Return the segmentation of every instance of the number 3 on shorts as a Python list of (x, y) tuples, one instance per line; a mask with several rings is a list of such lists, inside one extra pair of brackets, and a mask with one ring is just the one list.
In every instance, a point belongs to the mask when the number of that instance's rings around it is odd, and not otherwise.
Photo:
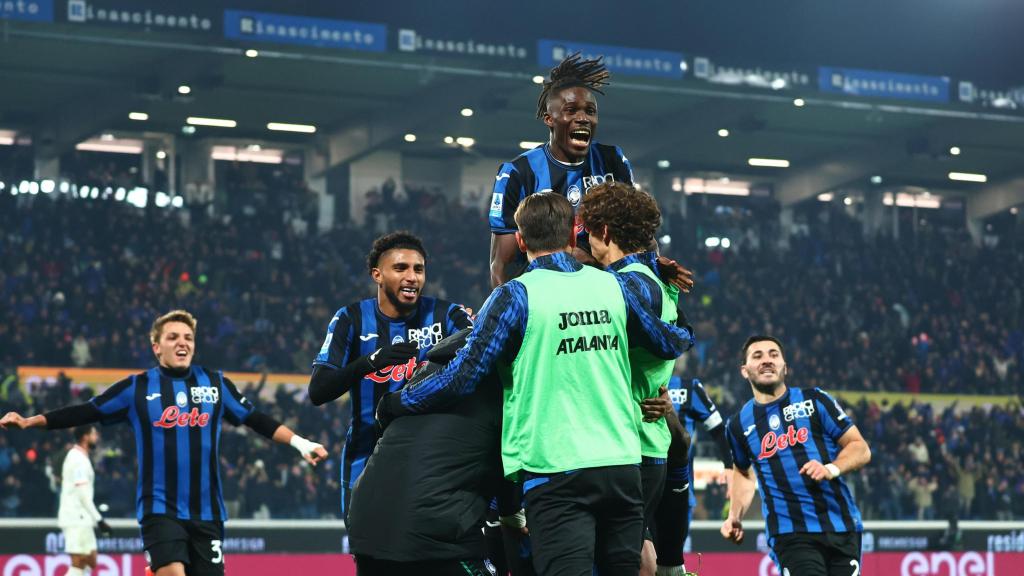
[(851, 559), (853, 560), (850, 560), (850, 564), (854, 569), (854, 570), (851, 575), (852, 576), (860, 576), (860, 568), (859, 561), (855, 559)]
[[(219, 564), (223, 562), (222, 540), (211, 540), (211, 549), (215, 556), (211, 559), (211, 563), (215, 564)], [(856, 574), (853, 576), (857, 576)]]

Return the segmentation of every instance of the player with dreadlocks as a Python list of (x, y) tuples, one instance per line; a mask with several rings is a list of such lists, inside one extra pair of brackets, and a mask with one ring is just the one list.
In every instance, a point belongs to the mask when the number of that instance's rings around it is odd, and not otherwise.
[[(595, 139), (598, 122), (597, 94), (604, 95), (603, 88), (609, 84), (610, 75), (601, 58), (587, 59), (576, 53), (567, 57), (551, 70), (538, 97), (536, 115), (548, 129), (549, 135), (547, 142), (501, 165), (497, 174), (489, 210), (489, 223), (492, 231), (490, 260), (491, 282), (493, 288), (520, 275), (528, 264), (516, 241), (517, 226), (514, 217), (517, 209), (526, 197), (539, 192), (552, 191), (566, 197), (575, 211), (579, 207), (584, 196), (592, 187), (605, 183), (618, 182), (633, 184), (632, 167), (620, 147), (598, 143)], [(495, 502), (487, 524), (489, 556), (502, 571), (507, 567), (514, 576), (531, 575), (529, 542), (519, 540), (525, 529), (524, 516), (513, 498), (500, 506)], [(687, 293), (692, 286), (692, 273), (668, 258), (659, 257), (658, 270), (660, 278)], [(577, 240), (573, 255), (579, 262), (598, 265), (590, 252), (588, 235), (577, 217), (576, 228)], [(502, 493), (516, 493), (510, 489)]]
[[(492, 234), (490, 264), (492, 288), (518, 276), (526, 265), (526, 258), (519, 250), (515, 240), (516, 225), (513, 217), (518, 207), (526, 196), (543, 191), (553, 191), (566, 197), (575, 210), (591, 187), (607, 182), (633, 183), (632, 167), (619, 146), (599, 144), (595, 139), (598, 123), (598, 103), (595, 94), (604, 94), (602, 88), (608, 85), (610, 76), (601, 58), (585, 59), (578, 53), (569, 56), (551, 70), (538, 99), (537, 117), (543, 121), (549, 132), (548, 142), (524, 153), (513, 160), (502, 164), (497, 174), (489, 210), (489, 221)], [(690, 273), (666, 259), (661, 264), (667, 272), (667, 280), (687, 291), (692, 284)], [(581, 262), (594, 264), (585, 232), (581, 224), (577, 222), (578, 243), (573, 255)]]

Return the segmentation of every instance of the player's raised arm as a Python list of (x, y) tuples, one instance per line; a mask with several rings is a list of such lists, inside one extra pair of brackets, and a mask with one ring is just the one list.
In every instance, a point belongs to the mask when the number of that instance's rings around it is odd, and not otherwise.
[(418, 385), (384, 397), (378, 410), (378, 420), (386, 424), (388, 419), (406, 414), (437, 411), (453, 404), (461, 397), (472, 393), (480, 379), (489, 371), (504, 349), (507, 342), (516, 334), (521, 335), (526, 318), (526, 298), (525, 289), (519, 282), (509, 282), (498, 287), (484, 304), (466, 344), (444, 369), (424, 380)]
[(327, 458), (327, 453), (322, 445), (308, 440), (296, 434), (289, 428), (272, 417), (255, 409), (253, 405), (241, 394), (231, 380), (221, 374), (221, 385), (224, 401), (224, 415), (233, 425), (245, 425), (261, 435), (278, 443), (290, 445), (298, 451), (304, 460), (314, 465)]
[(616, 275), (626, 303), (628, 316), (627, 323), (627, 329), (631, 345), (637, 345), (645, 348), (657, 357), (668, 360), (675, 359), (693, 346), (695, 342), (692, 332), (688, 329), (664, 322), (648, 308), (634, 292), (628, 288), (622, 276)]
[(45, 415), (37, 415), (26, 418), (16, 412), (11, 411), (4, 415), (0, 420), (0, 428), (5, 429), (9, 427), (16, 429), (24, 429), (42, 427), (47, 427), (47, 421)]
[(48, 429), (64, 429), (100, 421), (102, 419), (109, 421), (118, 421), (124, 418), (133, 401), (136, 377), (132, 376), (116, 383), (99, 395), (86, 402), (60, 408), (38, 415), (26, 418), (15, 412), (9, 412), (0, 419), (0, 428), (11, 427), (21, 429), (44, 427)]

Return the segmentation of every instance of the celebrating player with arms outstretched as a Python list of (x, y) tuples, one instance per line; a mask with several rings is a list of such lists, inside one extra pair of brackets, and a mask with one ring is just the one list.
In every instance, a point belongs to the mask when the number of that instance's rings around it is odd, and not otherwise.
[(857, 428), (835, 400), (819, 388), (789, 389), (785, 382), (787, 371), (781, 342), (769, 336), (752, 336), (744, 346), (741, 373), (751, 384), (754, 396), (727, 423), (727, 434), (733, 453), (734, 463), (729, 516), (720, 529), (724, 538), (740, 543), (744, 536), (741, 520), (752, 501), (755, 485), (752, 467), (756, 473), (762, 499), (769, 546), (781, 573), (796, 576), (855, 576), (860, 574), (861, 534), (863, 528), (859, 511), (848, 488), (839, 475), (860, 469), (870, 461), (870, 449)]
[(158, 366), (122, 380), (89, 401), (27, 418), (12, 412), (0, 419), (0, 427), (64, 429), (94, 422), (128, 422), (134, 427), (139, 468), (137, 495), (137, 517), (140, 522), (144, 547), (156, 576), (223, 576), (223, 523), (227, 518), (220, 485), (219, 445), (221, 420), (226, 419), (234, 425), (245, 425), (275, 442), (290, 444), (312, 465), (327, 457), (324, 447), (299, 436), (272, 418), (256, 409), (221, 372), (191, 365), (195, 349), (195, 318), (184, 310), (175, 310), (155, 319), (150, 335)]

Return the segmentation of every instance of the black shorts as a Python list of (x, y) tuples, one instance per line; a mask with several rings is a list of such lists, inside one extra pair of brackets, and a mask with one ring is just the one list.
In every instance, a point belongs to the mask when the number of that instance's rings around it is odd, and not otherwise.
[(640, 568), (640, 553), (643, 541), (643, 508), (639, 465), (622, 465), (583, 469), (553, 474), (536, 474), (526, 473), (523, 486), (534, 568), (537, 574), (566, 574), (592, 576), (595, 565), (601, 576), (636, 576)]
[(842, 532), (838, 533), (795, 533), (783, 534), (775, 537), (772, 548), (781, 573), (785, 576), (856, 576), (860, 575), (861, 547), (861, 534), (857, 532)]
[(186, 576), (221, 576), (225, 575), (223, 548), (223, 522), (183, 520), (164, 515), (149, 515), (144, 517), (141, 523), (142, 538), (149, 566), (154, 573), (162, 567), (175, 562), (184, 563)]
[(643, 499), (644, 529), (644, 539), (654, 541), (653, 533), (655, 515), (661, 500), (666, 480), (667, 465), (664, 459), (658, 459), (643, 457), (643, 461), (640, 467)]

